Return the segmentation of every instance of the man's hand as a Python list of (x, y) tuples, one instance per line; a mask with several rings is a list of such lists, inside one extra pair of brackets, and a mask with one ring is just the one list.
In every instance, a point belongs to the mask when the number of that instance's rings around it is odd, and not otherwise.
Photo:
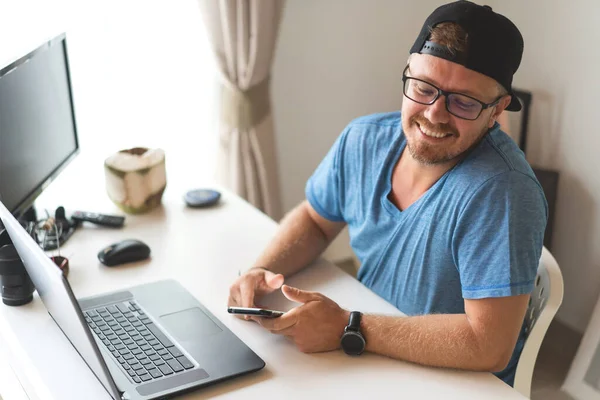
[[(228, 301), (228, 306), (246, 307), (257, 307), (256, 303), (265, 295), (270, 293), (280, 288), (285, 280), (283, 274), (276, 274), (263, 268), (253, 268), (248, 271), (237, 279), (230, 288), (230, 293)], [(250, 316), (236, 316), (239, 318), (249, 320)]]
[(286, 336), (294, 342), (300, 351), (306, 353), (330, 351), (340, 348), (340, 339), (349, 318), (349, 312), (339, 307), (337, 303), (319, 293), (306, 291), (284, 285), (281, 292), (290, 300), (303, 304), (289, 311), (281, 317), (273, 319), (257, 317), (253, 318), (261, 325), (273, 333)]

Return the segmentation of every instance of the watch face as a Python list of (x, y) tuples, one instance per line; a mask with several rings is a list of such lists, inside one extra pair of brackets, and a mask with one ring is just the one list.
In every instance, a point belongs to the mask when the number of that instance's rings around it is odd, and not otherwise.
[(365, 346), (365, 342), (363, 337), (359, 333), (348, 331), (343, 336), (341, 340), (341, 345), (345, 353), (352, 355), (357, 355), (361, 354)]

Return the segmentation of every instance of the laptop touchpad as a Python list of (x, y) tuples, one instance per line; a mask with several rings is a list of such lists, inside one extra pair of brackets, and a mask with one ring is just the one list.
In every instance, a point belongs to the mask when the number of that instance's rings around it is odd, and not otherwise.
[(222, 331), (201, 309), (197, 307), (164, 315), (160, 317), (161, 323), (167, 331), (177, 339), (182, 342), (189, 341), (194, 341), (203, 336), (213, 335)]

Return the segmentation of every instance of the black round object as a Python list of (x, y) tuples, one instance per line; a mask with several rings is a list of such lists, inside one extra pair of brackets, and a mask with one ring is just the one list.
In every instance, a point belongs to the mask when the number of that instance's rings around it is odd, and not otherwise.
[(11, 244), (0, 247), (0, 287), (3, 304), (13, 306), (17, 306), (26, 304), (33, 300), (33, 292), (35, 288), (13, 244)]
[(196, 189), (188, 191), (185, 195), (184, 199), (187, 205), (195, 208), (208, 207), (218, 203), (221, 196), (221, 193), (215, 190), (209, 189)]
[(349, 355), (360, 355), (363, 351), (365, 347), (365, 341), (363, 337), (360, 333), (353, 331), (348, 330), (343, 334), (341, 341), (341, 346), (344, 352)]

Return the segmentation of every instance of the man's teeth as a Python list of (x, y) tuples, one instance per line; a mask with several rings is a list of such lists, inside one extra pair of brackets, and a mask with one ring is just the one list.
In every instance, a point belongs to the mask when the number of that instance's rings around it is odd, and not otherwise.
[(425, 128), (422, 126), (420, 126), (420, 130), (426, 135), (431, 137), (440, 138), (441, 138), (452, 135), (450, 134), (452, 133), (441, 133), (430, 131)]

